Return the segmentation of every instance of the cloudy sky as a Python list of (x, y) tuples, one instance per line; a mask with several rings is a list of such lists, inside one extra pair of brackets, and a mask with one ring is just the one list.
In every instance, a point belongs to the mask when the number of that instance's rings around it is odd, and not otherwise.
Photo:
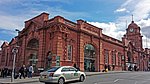
[(143, 36), (143, 47), (149, 47), (150, 49), (150, 32), (149, 34), (150, 28), (150, 0), (0, 0), (0, 45), (5, 41), (10, 42), (11, 39), (17, 35), (17, 32), (15, 32), (15, 28), (16, 29), (22, 30), (24, 27), (24, 21), (25, 21), (43, 12), (46, 12), (50, 14), (50, 18), (54, 17), (55, 16), (60, 15), (74, 22), (76, 22), (76, 20), (81, 19), (85, 20), (90, 23), (103, 29), (103, 33), (109, 36), (111, 36), (115, 38), (120, 39), (126, 32), (127, 25), (131, 23), (132, 18), (132, 14), (133, 14), (135, 23), (137, 23), (141, 28), (141, 32)]

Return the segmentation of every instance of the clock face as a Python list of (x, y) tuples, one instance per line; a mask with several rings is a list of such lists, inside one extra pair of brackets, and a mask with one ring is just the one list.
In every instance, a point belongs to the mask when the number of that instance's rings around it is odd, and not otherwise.
[(133, 32), (135, 30), (132, 28), (130, 28), (130, 32)]

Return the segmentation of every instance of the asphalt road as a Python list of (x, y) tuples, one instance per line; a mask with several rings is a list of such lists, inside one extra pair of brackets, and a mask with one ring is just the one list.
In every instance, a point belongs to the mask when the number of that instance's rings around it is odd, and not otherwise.
[[(84, 82), (80, 82), (76, 81), (67, 83), (68, 84), (150, 84), (150, 72), (130, 72), (128, 73), (122, 73), (108, 74), (100, 75), (88, 76), (86, 80)], [(43, 84), (45, 83), (35, 82), (33, 83), (27, 83), (30, 84)]]

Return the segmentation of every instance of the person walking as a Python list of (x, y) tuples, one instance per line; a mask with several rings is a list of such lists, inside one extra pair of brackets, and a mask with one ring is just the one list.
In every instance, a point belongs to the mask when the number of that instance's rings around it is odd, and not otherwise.
[(27, 77), (32, 78), (32, 74), (34, 71), (33, 70), (33, 66), (31, 64), (29, 67), (29, 76)]
[(2, 69), (1, 74), (1, 75), (4, 79), (4, 69)]
[(25, 65), (23, 65), (19, 70), (20, 76), (20, 80), (22, 76), (23, 76), (25, 80)]
[(115, 69), (115, 65), (112, 65), (112, 71), (116, 70)]

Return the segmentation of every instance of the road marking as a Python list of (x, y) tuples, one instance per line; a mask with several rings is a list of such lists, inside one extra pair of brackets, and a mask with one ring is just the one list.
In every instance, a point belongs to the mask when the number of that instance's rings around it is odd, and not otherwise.
[(113, 81), (115, 82), (113, 83), (115, 83), (120, 80), (118, 79), (117, 79)]
[(120, 80), (125, 80), (123, 79), (117, 79), (113, 81), (115, 82), (114, 83), (118, 82)]
[(136, 78), (141, 76), (143, 75), (137, 75), (130, 77), (131, 78)]

